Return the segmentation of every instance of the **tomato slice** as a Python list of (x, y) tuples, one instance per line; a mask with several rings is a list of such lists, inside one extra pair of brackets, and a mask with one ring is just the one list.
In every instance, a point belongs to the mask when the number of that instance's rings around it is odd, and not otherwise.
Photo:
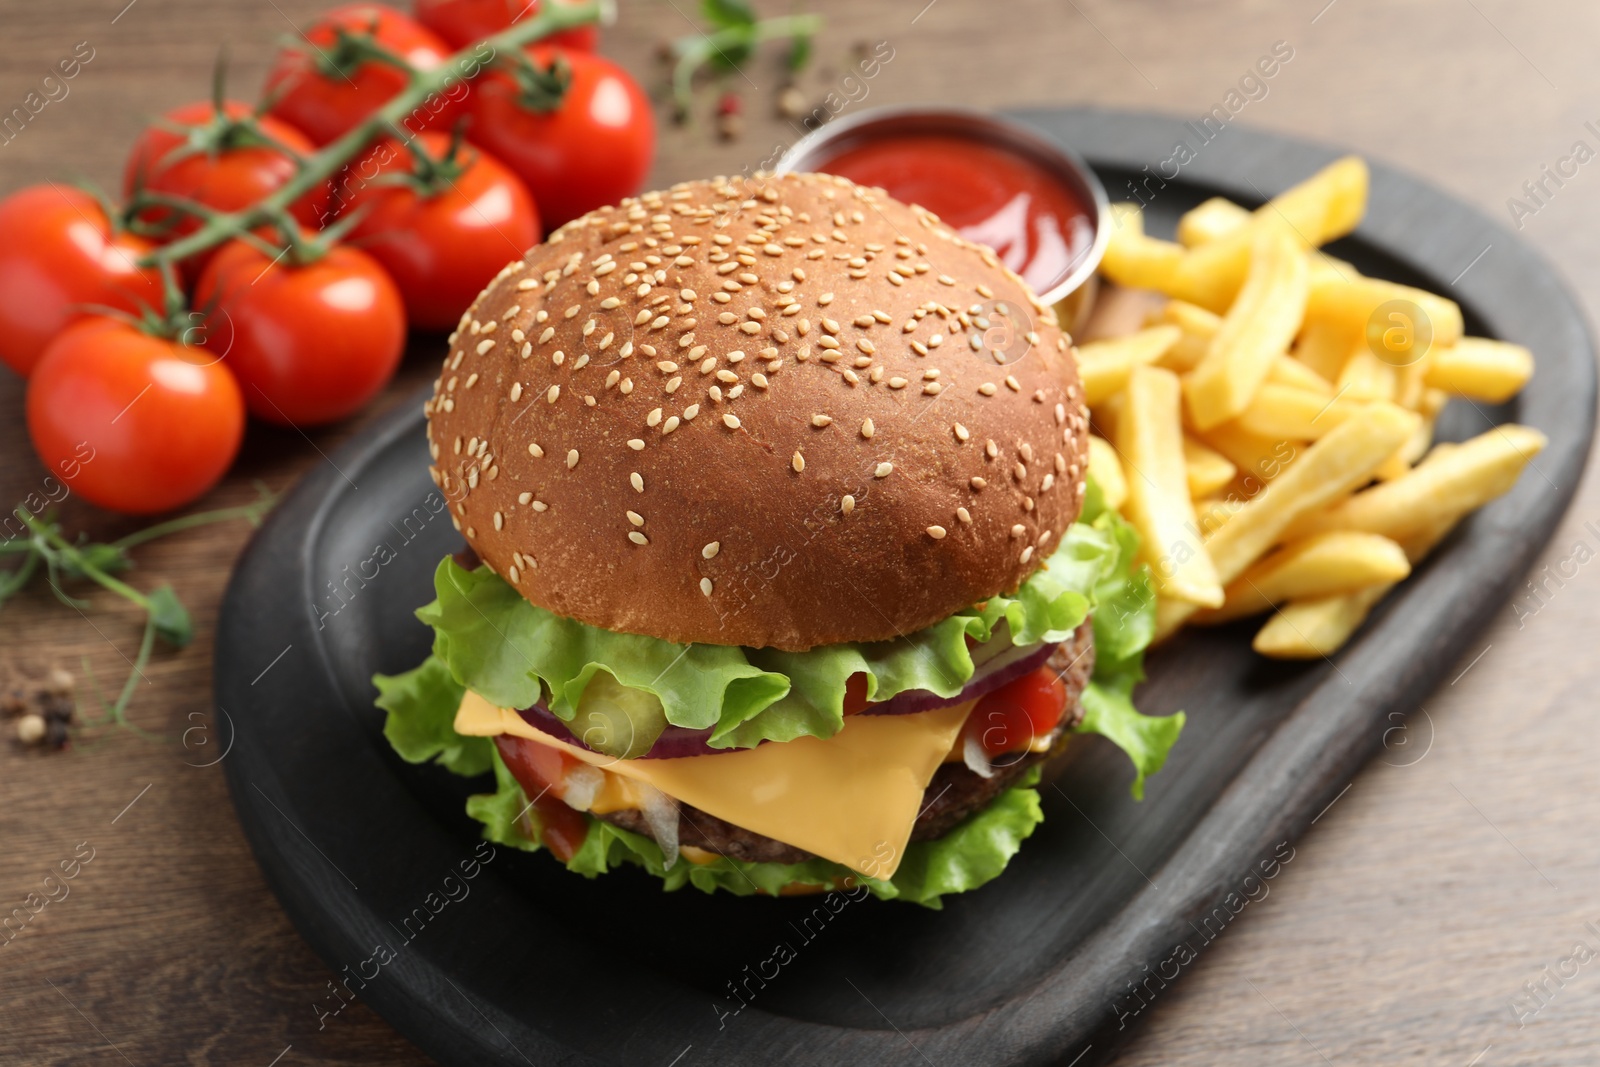
[(523, 790), (537, 816), (535, 821), (540, 842), (565, 864), (583, 846), (588, 830), (588, 820), (584, 815), (565, 804), (560, 798), (564, 795), (566, 774), (578, 761), (558, 750), (519, 737), (500, 735), (494, 738), (502, 759)]
[(1041, 667), (984, 696), (975, 707), (964, 728), (966, 735), (977, 735), (986, 753), (991, 755), (1027, 749), (1036, 741), (1049, 735), (1060, 722), (1067, 703), (1066, 687), (1055, 671), (1047, 667)]

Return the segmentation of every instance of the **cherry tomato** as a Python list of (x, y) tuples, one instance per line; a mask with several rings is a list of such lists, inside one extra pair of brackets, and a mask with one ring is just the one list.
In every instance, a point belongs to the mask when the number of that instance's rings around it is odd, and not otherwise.
[(582, 847), (588, 831), (587, 817), (561, 801), (567, 772), (579, 762), (561, 752), (525, 739), (501, 734), (494, 739), (502, 759), (537, 813), (540, 840), (561, 862), (566, 862)]
[(984, 696), (970, 715), (965, 727), (966, 733), (978, 735), (985, 751), (992, 756), (1004, 752), (1022, 750), (1051, 733), (1059, 722), (1066, 705), (1066, 687), (1055, 671), (1045, 667), (1031, 672)]
[[(192, 103), (166, 113), (163, 125), (150, 125), (136, 141), (123, 175), (126, 194), (132, 196), (137, 189), (187, 198), (217, 210), (236, 211), (251, 206), (289, 181), (300, 168), (296, 156), (310, 155), (315, 148), (297, 129), (264, 115), (255, 121), (260, 132), (288, 152), (260, 143), (238, 122), (249, 118), (253, 110), (243, 102), (224, 102), (224, 122), (217, 122), (215, 106), (208, 102)], [(153, 206), (140, 214), (143, 222), (154, 225), (173, 220), (168, 240), (194, 232), (202, 223), (194, 217), (175, 219), (173, 209)], [(326, 212), (326, 190), (320, 188), (297, 201), (291, 208), (292, 215), (307, 225), (320, 225)], [(196, 275), (213, 253), (208, 251), (195, 256), (190, 276)], [(191, 132), (187, 134), (166, 126), (180, 126)]]
[[(279, 52), (266, 80), (265, 98), (272, 101), (269, 113), (303, 131), (317, 146), (328, 144), (358, 125), (409, 84), (411, 71), (363, 51), (374, 46), (404, 61), (417, 71), (431, 71), (441, 66), (451, 53), (449, 46), (410, 17), (382, 4), (351, 4), (328, 12), (304, 32), (303, 38)], [(465, 82), (458, 81), (420, 107), (404, 123), (412, 131), (451, 125), (457, 114), (456, 103), (468, 92)]]
[(223, 247), (196, 284), (195, 307), (206, 309), (204, 344), (237, 375), (251, 414), (272, 423), (302, 427), (337, 421), (360, 410), (392, 377), (403, 351), (406, 328), (400, 293), (376, 261), (357, 249), (339, 245), (304, 267), (277, 261), (253, 246), (236, 240)]
[(540, 238), (539, 218), (533, 201), (520, 180), (498, 161), (469, 145), (462, 145), (453, 159), (447, 158), (451, 138), (441, 133), (421, 133), (415, 145), (436, 162), (421, 164), (416, 185), (375, 183), (376, 176), (412, 173), (419, 169), (416, 155), (398, 141), (381, 142), (341, 181), (341, 189), (350, 189), (349, 207), (366, 211), (347, 237), (387, 269), (402, 294), (410, 323), (418, 328), (451, 329), (481, 291), (507, 263), (521, 255)]
[(69, 326), (45, 351), (29, 381), (26, 400), (28, 426), (35, 449), (46, 466), (59, 472), (71, 489), (96, 505), (131, 514), (159, 513), (190, 502), (215, 485), (236, 457), (245, 426), (245, 406), (234, 377), (205, 350), (148, 335), (120, 320), (98, 317)]
[[(598, 207), (615, 203), (639, 191), (654, 158), (655, 126), (649, 100), (627, 71), (601, 56), (544, 47), (529, 50), (541, 76), (538, 85), (528, 85), (526, 73), (495, 69), (481, 79), (467, 101), (473, 117), (472, 139), (507, 165), (528, 185), (547, 227), (553, 228)], [(558, 105), (544, 111), (534, 109), (535, 102), (547, 95), (552, 83), (571, 76)]]
[(163, 292), (158, 270), (138, 267), (138, 260), (153, 248), (152, 242), (131, 234), (115, 232), (97, 198), (71, 186), (43, 185), (25, 188), (0, 202), (0, 358), (20, 375), (28, 376), (47, 345), (68, 323), (91, 313), (83, 309), (93, 304), (133, 312), (163, 306)]
[[(417, 0), (414, 9), (415, 18), (453, 48), (462, 49), (511, 27), (515, 23), (537, 15), (540, 8), (540, 0)], [(542, 42), (575, 50), (593, 51), (597, 45), (599, 33), (597, 24), (589, 24), (544, 38)]]

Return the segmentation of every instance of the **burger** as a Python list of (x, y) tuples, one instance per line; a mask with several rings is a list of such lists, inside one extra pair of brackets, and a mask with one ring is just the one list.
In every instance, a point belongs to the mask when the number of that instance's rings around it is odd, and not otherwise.
[(832, 175), (801, 174), (688, 182), (574, 219), (502, 271), (460, 320), (426, 411), (431, 474), (467, 547), (437, 565), (434, 600), (417, 613), (434, 632), (432, 656), (408, 674), (375, 678), (388, 739), (402, 758), (494, 780), (466, 806), (491, 841), (550, 854), (585, 877), (634, 866), (674, 888), (777, 894), (855, 889), (927, 905), (995, 878), (1041, 820), (1040, 769), (1077, 734), (1100, 733), (1133, 758), (1135, 795), (1178, 736), (1183, 716), (1142, 717), (1129, 700), (1154, 623), (1154, 596), (1132, 532), (1087, 481), (1087, 412), (1070, 345), (1051, 312), (988, 248), (962, 239), (928, 212)]

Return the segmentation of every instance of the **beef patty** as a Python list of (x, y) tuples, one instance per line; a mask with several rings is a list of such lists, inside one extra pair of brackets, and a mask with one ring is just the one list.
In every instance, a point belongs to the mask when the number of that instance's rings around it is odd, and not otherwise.
[[(923, 805), (910, 837), (915, 841), (939, 838), (1015, 783), (1028, 769), (1060, 752), (1073, 726), (1082, 720), (1083, 709), (1079, 699), (1094, 669), (1094, 650), (1091, 624), (1087, 620), (1049, 658), (1046, 665), (1058, 673), (1066, 685), (1068, 704), (1046, 751), (1024, 751), (997, 755), (992, 761), (993, 775), (986, 779), (960, 762), (940, 764), (925, 792)], [(679, 845), (691, 846), (746, 862), (800, 863), (815, 858), (814, 854), (734, 825), (691, 806), (679, 804)], [(645, 815), (637, 809), (624, 809), (598, 816), (620, 827), (647, 836), (652, 836)]]

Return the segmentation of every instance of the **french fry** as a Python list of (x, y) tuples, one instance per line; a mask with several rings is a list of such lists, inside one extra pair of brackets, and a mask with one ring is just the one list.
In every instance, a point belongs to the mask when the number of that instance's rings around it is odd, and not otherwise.
[(1128, 497), (1128, 487), (1119, 458), (1110, 443), (1098, 436), (1089, 435), (1088, 474), (1101, 488), (1107, 507), (1119, 510)]
[(1260, 654), (1275, 659), (1315, 659), (1329, 656), (1343, 645), (1393, 585), (1374, 585), (1355, 593), (1291, 602), (1270, 619), (1255, 636), (1251, 646)]
[(1303, 362), (1287, 355), (1281, 355), (1273, 361), (1269, 370), (1267, 381), (1329, 396), (1334, 395), (1334, 387), (1330, 381), (1322, 377)]
[(1342, 324), (1325, 321), (1305, 322), (1291, 352), (1291, 356), (1330, 383), (1338, 380), (1344, 365), (1361, 335), (1345, 328)]
[(1099, 269), (1104, 276), (1119, 285), (1155, 290), (1171, 294), (1176, 288), (1175, 276), (1185, 253), (1182, 246), (1175, 243), (1148, 237), (1129, 228), (1111, 232)]
[[(1337, 325), (1355, 337), (1366, 337), (1370, 322), (1380, 337), (1391, 334), (1402, 339), (1409, 333), (1412, 341), (1397, 340), (1384, 346), (1391, 352), (1408, 352), (1410, 343), (1418, 339), (1422, 329), (1414, 308), (1426, 316), (1433, 347), (1454, 345), (1462, 336), (1464, 325), (1459, 305), (1447, 298), (1416, 288), (1378, 279), (1355, 276), (1351, 278), (1322, 277), (1309, 287), (1305, 310), (1306, 322), (1327, 321)], [(1390, 310), (1382, 321), (1374, 321), (1374, 316), (1384, 304), (1402, 301), (1404, 305)]]
[(1296, 522), (1290, 535), (1305, 536), (1338, 529), (1375, 533), (1401, 542), (1442, 522), (1451, 523), (1510, 489), (1523, 470), (1548, 442), (1544, 434), (1527, 426), (1501, 425), (1455, 447), (1429, 456), (1403, 476), (1361, 492), (1333, 506)]
[(1142, 208), (1138, 205), (1123, 201), (1110, 204), (1110, 211), (1115, 231), (1129, 231), (1142, 237), (1145, 233), (1143, 222)]
[(1236, 468), (1225, 456), (1186, 434), (1183, 440), (1183, 449), (1189, 494), (1192, 499), (1207, 497), (1228, 485), (1236, 475)]
[(1420, 420), (1416, 415), (1390, 405), (1371, 405), (1359, 418), (1347, 420), (1308, 448), (1302, 457), (1246, 505), (1207, 542), (1218, 576), (1226, 583), (1234, 580), (1281, 537), (1299, 517), (1320, 511), (1370, 478), (1373, 470), (1411, 436)]
[(1258, 208), (1247, 223), (1184, 254), (1163, 291), (1220, 313), (1227, 309), (1248, 279), (1254, 238), (1264, 229), (1287, 229), (1301, 250), (1315, 247), (1353, 231), (1365, 210), (1368, 184), (1367, 166), (1359, 157), (1345, 157)]
[(1378, 357), (1363, 342), (1358, 342), (1343, 366), (1336, 384), (1340, 395), (1359, 401), (1394, 401), (1397, 389), (1397, 376), (1395, 368)]
[(1244, 430), (1234, 421), (1196, 435), (1200, 440), (1223, 455), (1236, 467), (1239, 479), (1248, 481), (1250, 485), (1243, 487), (1245, 496), (1252, 496), (1266, 484), (1278, 476), (1304, 452), (1304, 446), (1294, 442), (1266, 437)]
[(1203, 537), (1208, 537), (1225, 523), (1244, 503), (1244, 499), (1234, 496), (1223, 496), (1194, 501), (1198, 523)]
[(1213, 337), (1221, 325), (1222, 317), (1199, 306), (1180, 300), (1169, 300), (1149, 324), (1169, 323), (1179, 327), (1183, 332), (1181, 339), (1157, 361), (1157, 365), (1182, 373), (1191, 369), (1202, 360)]
[(1321, 511), (1369, 479), (1376, 468), (1413, 433), (1420, 417), (1392, 405), (1374, 404), (1359, 418), (1348, 420), (1308, 448), (1298, 461), (1241, 507), (1217, 530), (1204, 540), (1219, 580), (1226, 586), (1236, 580), (1302, 517)]
[(1531, 352), (1523, 346), (1488, 339), (1463, 337), (1452, 346), (1433, 349), (1424, 379), (1428, 386), (1489, 403), (1502, 403), (1521, 390), (1533, 373), (1533, 358)]
[(1086, 343), (1077, 348), (1077, 362), (1086, 402), (1092, 406), (1123, 390), (1133, 367), (1157, 360), (1178, 341), (1182, 332), (1177, 326), (1168, 324), (1151, 327), (1123, 337)]
[(1392, 540), (1377, 535), (1343, 531), (1315, 536), (1286, 546), (1257, 562), (1225, 589), (1225, 602), (1221, 608), (1195, 614), (1195, 623), (1218, 623), (1265, 612), (1286, 601), (1333, 596), (1355, 592), (1374, 585), (1393, 584), (1408, 576), (1411, 568), (1404, 548)]
[(1313, 285), (1320, 282), (1359, 278), (1361, 274), (1352, 264), (1327, 254), (1319, 250), (1308, 252), (1309, 275)]
[(1181, 217), (1176, 230), (1177, 241), (1181, 244), (1190, 248), (1218, 239), (1249, 223), (1251, 216), (1251, 211), (1221, 197), (1213, 197), (1187, 212)]
[(1308, 441), (1320, 438), (1347, 419), (1365, 410), (1365, 403), (1279, 384), (1269, 381), (1260, 388), (1249, 406), (1235, 422), (1241, 429), (1274, 440)]
[(1212, 341), (1202, 362), (1184, 378), (1184, 391), (1191, 419), (1200, 430), (1214, 427), (1242, 413), (1266, 377), (1274, 358), (1285, 351), (1296, 333), (1306, 303), (1307, 271), (1304, 254), (1282, 227), (1262, 227), (1253, 245), (1248, 278)]
[(1142, 537), (1142, 552), (1153, 571), (1157, 590), (1166, 597), (1212, 608), (1223, 604), (1223, 590), (1202, 541), (1188, 491), (1181, 424), (1181, 389), (1177, 376), (1160, 368), (1136, 366), (1128, 376), (1123, 410), (1119, 418), (1118, 449), (1126, 465), (1127, 492), (1126, 513)]
[(1195, 610), (1195, 606), (1186, 602), (1157, 596), (1156, 620), (1153, 642), (1158, 643), (1175, 633), (1189, 618)]

